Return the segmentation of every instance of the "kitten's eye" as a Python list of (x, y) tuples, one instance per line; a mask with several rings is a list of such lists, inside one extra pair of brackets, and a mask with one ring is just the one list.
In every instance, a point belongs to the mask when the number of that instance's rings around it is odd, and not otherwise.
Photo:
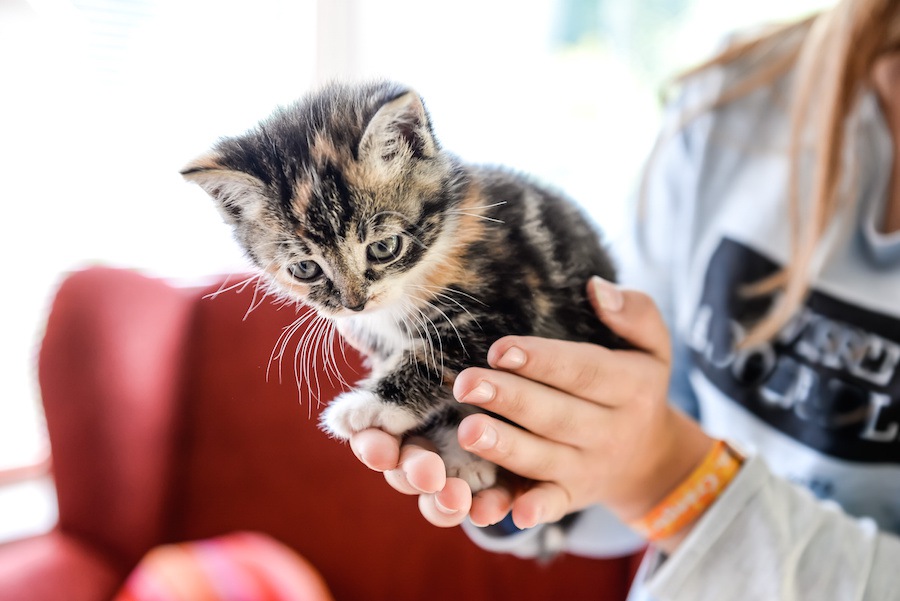
[(390, 261), (399, 256), (401, 248), (401, 239), (399, 235), (394, 235), (383, 240), (370, 244), (367, 248), (367, 255), (370, 260), (375, 262), (382, 263)]
[(305, 260), (290, 265), (287, 269), (291, 276), (297, 280), (307, 282), (317, 279), (322, 273), (322, 269), (315, 261)]

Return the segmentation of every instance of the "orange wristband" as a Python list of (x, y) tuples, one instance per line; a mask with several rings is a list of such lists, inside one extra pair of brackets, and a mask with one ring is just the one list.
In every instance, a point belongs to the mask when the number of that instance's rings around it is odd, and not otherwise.
[(641, 518), (629, 523), (630, 527), (650, 541), (661, 540), (673, 535), (704, 513), (737, 474), (743, 462), (743, 457), (723, 441), (718, 440), (699, 466), (673, 491), (655, 507)]

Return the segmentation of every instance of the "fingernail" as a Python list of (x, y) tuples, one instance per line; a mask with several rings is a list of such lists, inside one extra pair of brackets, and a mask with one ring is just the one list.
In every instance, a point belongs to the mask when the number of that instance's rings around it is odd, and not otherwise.
[(495, 395), (495, 389), (489, 382), (481, 381), (477, 386), (466, 394), (462, 399), (465, 402), (475, 404), (485, 403), (491, 401)]
[(522, 367), (526, 361), (526, 356), (524, 352), (517, 347), (511, 347), (498, 359), (496, 365), (501, 368), (508, 369), (516, 369)]
[(614, 312), (620, 311), (624, 304), (624, 299), (622, 293), (616, 285), (598, 276), (591, 277), (591, 283), (598, 303), (603, 311)]
[(442, 513), (446, 515), (452, 515), (458, 513), (459, 510), (453, 509), (448, 508), (441, 504), (439, 500), (439, 496), (435, 494), (434, 499), (435, 507)]
[(523, 529), (528, 529), (536, 527), (538, 524), (542, 523), (542, 517), (543, 513), (542, 509), (539, 507), (535, 509), (535, 510), (531, 520), (525, 521), (520, 520), (522, 519), (516, 520), (514, 517), (514, 522), (518, 528)]
[(490, 426), (485, 426), (479, 438), (467, 448), (482, 451), (492, 449), (497, 443), (497, 439), (498, 439), (496, 430)]

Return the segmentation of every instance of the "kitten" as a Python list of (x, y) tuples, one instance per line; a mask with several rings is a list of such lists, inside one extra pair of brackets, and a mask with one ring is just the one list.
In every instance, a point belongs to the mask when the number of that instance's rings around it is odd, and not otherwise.
[(619, 341), (596, 319), (584, 292), (591, 274), (613, 280), (615, 271), (595, 229), (573, 202), (509, 170), (469, 165), (440, 148), (421, 98), (411, 90), (395, 83), (379, 82), (362, 85), (334, 84), (279, 110), (244, 135), (220, 140), (208, 154), (190, 163), (181, 173), (210, 194), (249, 257), (284, 295), (310, 306), (333, 323), (346, 340), (369, 358), (372, 371), (355, 389), (337, 396), (322, 413), (321, 426), (334, 437), (342, 439), (373, 426), (397, 435), (421, 433), (433, 440), (448, 467), (448, 475), (464, 478), (476, 492), (495, 483), (496, 467), (462, 450), (456, 439), (456, 425), (472, 408), (454, 401), (451, 391), (455, 376), (467, 366), (485, 365), (489, 344), (507, 334), (530, 335), (619, 346)]

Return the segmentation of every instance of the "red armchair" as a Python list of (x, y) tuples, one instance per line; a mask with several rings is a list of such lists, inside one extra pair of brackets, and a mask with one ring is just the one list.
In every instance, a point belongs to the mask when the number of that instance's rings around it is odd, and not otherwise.
[[(59, 504), (59, 524), (49, 534), (0, 546), (0, 599), (94, 601), (110, 598), (144, 554), (160, 543), (200, 539), (245, 529), (263, 532), (295, 549), (321, 572), (336, 600), (501, 599), (624, 599), (635, 565), (634, 558), (595, 560), (565, 556), (547, 565), (486, 552), (474, 546), (459, 529), (437, 529), (420, 518), (414, 500), (393, 492), (379, 476), (360, 465), (348, 448), (321, 434), (307, 390), (294, 382), (291, 351), (280, 383), (275, 369), (267, 380), (268, 359), (283, 327), (298, 317), (293, 309), (264, 302), (245, 317), (254, 295), (231, 290), (212, 298), (203, 298), (220, 287), (219, 281), (204, 288), (180, 288), (129, 271), (98, 268), (73, 274), (62, 283), (50, 313), (39, 359), (39, 376), (50, 439)], [(336, 353), (344, 374), (352, 381), (361, 372), (356, 355)], [(322, 376), (322, 399), (332, 398), (339, 388)]]

